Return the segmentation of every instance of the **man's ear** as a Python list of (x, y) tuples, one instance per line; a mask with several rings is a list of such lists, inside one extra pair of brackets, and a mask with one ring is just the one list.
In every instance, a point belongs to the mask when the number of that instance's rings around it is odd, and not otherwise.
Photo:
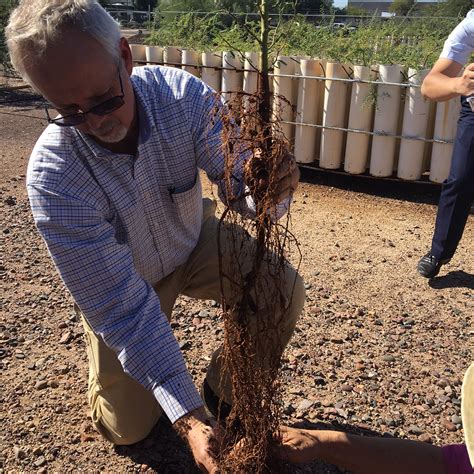
[(120, 40), (119, 48), (120, 52), (120, 56), (127, 71), (130, 76), (132, 73), (133, 66), (132, 55), (130, 47), (128, 42), (126, 38), (122, 37)]

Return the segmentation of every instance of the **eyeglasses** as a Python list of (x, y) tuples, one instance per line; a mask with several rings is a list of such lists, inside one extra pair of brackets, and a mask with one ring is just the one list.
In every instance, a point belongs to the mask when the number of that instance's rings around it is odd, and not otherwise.
[(112, 113), (124, 105), (124, 93), (122, 80), (119, 70), (119, 79), (121, 90), (121, 94), (113, 97), (99, 104), (84, 112), (78, 112), (73, 114), (57, 117), (59, 118), (51, 118), (47, 105), (45, 108), (48, 123), (66, 127), (79, 125), (85, 122), (87, 114), (91, 113), (95, 115), (102, 116)]

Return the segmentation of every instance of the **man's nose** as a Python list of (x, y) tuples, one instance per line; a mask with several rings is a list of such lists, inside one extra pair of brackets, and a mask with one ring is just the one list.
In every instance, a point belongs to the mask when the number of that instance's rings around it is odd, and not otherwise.
[(101, 128), (101, 126), (106, 119), (106, 115), (102, 116), (91, 113), (88, 113), (85, 117), (87, 125), (91, 128), (96, 130)]

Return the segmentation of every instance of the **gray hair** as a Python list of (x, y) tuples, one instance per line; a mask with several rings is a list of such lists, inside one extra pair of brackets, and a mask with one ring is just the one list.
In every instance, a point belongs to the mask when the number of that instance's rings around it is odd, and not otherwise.
[(5, 34), (12, 64), (25, 80), (29, 81), (25, 69), (25, 63), (40, 59), (46, 49), (60, 40), (61, 34), (71, 28), (89, 35), (99, 42), (115, 61), (119, 61), (119, 47), (121, 32), (118, 24), (102, 7), (97, 0), (22, 0), (19, 5), (12, 13)]

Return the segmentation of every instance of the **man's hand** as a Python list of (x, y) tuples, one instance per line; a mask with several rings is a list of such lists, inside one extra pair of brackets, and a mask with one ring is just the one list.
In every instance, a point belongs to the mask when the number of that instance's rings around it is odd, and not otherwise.
[(189, 413), (175, 422), (174, 427), (178, 433), (188, 444), (198, 467), (205, 473), (217, 473), (218, 469), (216, 461), (222, 434), (222, 430), (213, 418), (208, 417), (203, 407)]
[(465, 67), (463, 74), (459, 77), (457, 79), (456, 87), (456, 91), (458, 94), (468, 96), (474, 94), (474, 62)]
[(279, 432), (281, 436), (280, 444), (277, 448), (278, 456), (282, 459), (294, 463), (306, 463), (314, 461), (318, 458), (318, 449), (319, 441), (314, 430), (310, 431), (311, 430), (298, 429), (282, 426)]
[(277, 169), (277, 183), (276, 192), (277, 200), (276, 204), (280, 203), (293, 194), (298, 185), (300, 177), (300, 172), (293, 154), (287, 152), (282, 155), (282, 157)]

